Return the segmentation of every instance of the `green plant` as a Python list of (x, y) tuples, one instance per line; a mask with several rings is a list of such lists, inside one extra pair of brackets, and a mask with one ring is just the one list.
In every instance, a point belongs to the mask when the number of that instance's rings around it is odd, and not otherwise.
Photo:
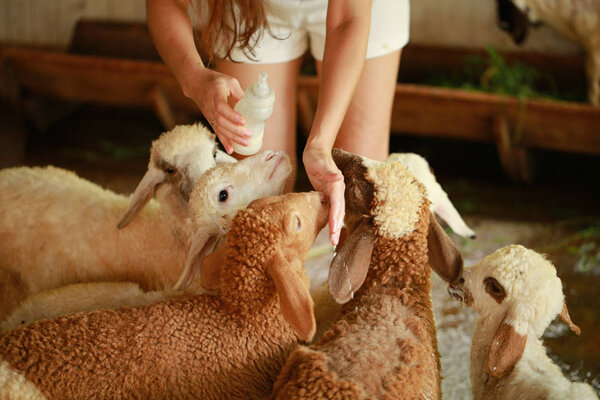
[(493, 48), (489, 46), (486, 49), (487, 57), (471, 56), (466, 57), (462, 68), (457, 74), (439, 70), (431, 71), (428, 77), (421, 83), (438, 86), (456, 88), (472, 91), (478, 91), (518, 97), (522, 102), (529, 98), (550, 98), (566, 100), (585, 101), (585, 95), (574, 90), (563, 93), (558, 90), (558, 86), (552, 76), (528, 64), (520, 62), (509, 63)]
[(579, 257), (575, 265), (575, 271), (583, 273), (590, 272), (594, 270), (600, 266), (600, 248), (593, 242), (586, 242), (580, 246), (572, 246), (568, 248), (569, 254), (575, 255)]

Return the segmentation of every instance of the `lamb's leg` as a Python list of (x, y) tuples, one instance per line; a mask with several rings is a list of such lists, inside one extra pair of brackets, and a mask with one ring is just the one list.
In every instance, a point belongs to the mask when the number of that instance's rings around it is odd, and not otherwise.
[(27, 296), (28, 292), (26, 285), (21, 278), (20, 274), (0, 267), (0, 321), (4, 318), (8, 312), (12, 310), (15, 307)]
[(585, 67), (588, 81), (588, 96), (590, 103), (597, 106), (600, 105), (600, 47), (596, 52), (588, 51)]

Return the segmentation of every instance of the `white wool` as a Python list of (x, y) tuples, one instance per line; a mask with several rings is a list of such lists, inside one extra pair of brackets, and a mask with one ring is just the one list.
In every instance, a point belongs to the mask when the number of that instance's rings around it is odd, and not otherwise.
[(427, 201), (424, 195), (424, 189), (403, 164), (399, 162), (392, 163), (378, 162), (364, 158), (363, 163), (368, 169), (367, 176), (375, 185), (377, 200), (373, 213), (375, 223), (380, 231), (385, 233), (393, 238), (399, 238), (413, 232), (419, 219), (419, 214), (423, 201)]
[[(483, 317), (500, 312), (509, 312), (509, 317), (506, 322), (515, 327), (517, 333), (526, 334), (530, 328), (537, 337), (541, 336), (548, 325), (556, 316), (561, 311), (564, 300), (561, 281), (557, 276), (555, 267), (542, 255), (519, 245), (512, 245), (497, 250), (485, 258), (475, 266), (465, 270), (464, 276), (474, 300), (473, 306)], [(483, 280), (487, 277), (493, 277), (506, 289), (506, 299), (499, 306), (485, 291), (485, 286)]]
[[(215, 136), (205, 127), (200, 123), (191, 125), (180, 125), (169, 131), (164, 133), (156, 140), (152, 143), (152, 152), (159, 155), (163, 160), (174, 166), (182, 166), (185, 170), (180, 172), (185, 174), (193, 184), (204, 172), (215, 165), (216, 154), (212, 151), (215, 147)], [(234, 158), (227, 155), (221, 151), (218, 151), (219, 159), (225, 162), (236, 162)]]
[(431, 202), (430, 206), (430, 210), (435, 213), (446, 222), (455, 233), (464, 237), (474, 237), (475, 233), (472, 229), (468, 227), (450, 200), (448, 196), (436, 179), (427, 161), (420, 155), (413, 153), (392, 153), (386, 161), (387, 163), (400, 162), (406, 166), (409, 171), (425, 188), (427, 198)]
[[(556, 275), (556, 269), (545, 257), (520, 245), (512, 245), (497, 250), (472, 267), (464, 270), (464, 289), (470, 296), (471, 305), (480, 315), (472, 341), (470, 374), (474, 400), (535, 399), (598, 399), (595, 393), (589, 385), (571, 382), (563, 376), (559, 367), (553, 363), (547, 355), (540, 338), (549, 323), (561, 312), (564, 302), (561, 281)], [(487, 361), (490, 347), (497, 329), (502, 322), (513, 326), (517, 334), (527, 337), (523, 355), (506, 376), (496, 379), (487, 375)], [(506, 297), (499, 303), (486, 292), (484, 282), (485, 278), (494, 278), (504, 289)]]
[[(276, 153), (270, 160), (265, 160), (266, 152), (255, 156), (246, 158), (243, 162), (219, 164), (197, 180), (192, 210), (199, 221), (208, 216), (212, 217), (215, 223), (203, 226), (198, 220), (195, 225), (198, 230), (206, 231), (217, 225), (224, 234), (229, 228), (229, 223), (238, 210), (244, 208), (254, 199), (278, 194), (291, 170), (289, 159), (282, 153)], [(124, 306), (139, 306), (176, 295), (168, 290), (184, 268), (185, 256), (189, 246), (189, 241), (178, 248), (171, 246), (170, 250), (175, 252), (173, 257), (168, 258), (169, 263), (164, 265), (164, 275), (169, 277), (169, 281), (160, 281), (159, 291), (151, 292), (142, 292), (136, 283), (126, 282), (103, 282), (73, 285), (32, 295), (24, 300), (3, 322), (0, 315), (0, 331), (8, 330), (19, 326), (21, 321), (27, 324), (40, 319), (73, 314), (77, 312), (104, 309), (112, 309)], [(119, 200), (122, 207), (126, 206), (127, 199), (79, 178), (71, 172), (51, 168), (48, 179), (56, 179), (68, 182), (63, 175), (82, 181), (82, 185), (89, 185), (98, 198), (105, 196)], [(142, 220), (127, 228), (118, 231), (112, 225), (110, 229), (128, 236), (128, 231), (144, 220), (146, 215), (160, 205), (153, 201), (149, 211), (147, 206), (141, 213)], [(222, 204), (217, 201), (221, 189), (228, 190), (228, 200)], [(185, 292), (196, 294), (203, 292), (200, 288), (192, 286)], [(56, 279), (56, 269), (46, 268), (47, 273)], [(142, 265), (148, 277), (154, 275), (147, 265)], [(29, 173), (44, 173), (46, 169), (30, 169)], [(90, 192), (82, 191), (75, 194), (88, 197)], [(165, 230), (165, 241), (174, 233)], [(37, 285), (44, 289), (42, 283), (51, 282), (49, 277)], [(109, 281), (110, 275), (104, 272), (104, 278)], [(60, 208), (68, 214), (69, 210)]]
[[(4, 332), (18, 328), (39, 320), (74, 314), (80, 312), (114, 309), (121, 307), (137, 307), (149, 304), (166, 298), (179, 296), (184, 293), (173, 291), (153, 291), (145, 292), (141, 290), (138, 284), (131, 282), (97, 282), (93, 283), (86, 283), (74, 284), (36, 293), (28, 297), (4, 319), (0, 323), (0, 332)], [(203, 291), (198, 291), (192, 294), (199, 294)]]
[(10, 364), (0, 359), (0, 393), (2, 393), (2, 399), (21, 400), (45, 400), (46, 396), (31, 382), (21, 373), (16, 371), (11, 368)]

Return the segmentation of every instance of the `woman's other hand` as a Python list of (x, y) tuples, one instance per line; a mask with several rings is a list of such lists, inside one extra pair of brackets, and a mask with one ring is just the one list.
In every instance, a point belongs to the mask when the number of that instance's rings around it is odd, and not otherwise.
[(335, 246), (338, 244), (340, 233), (343, 223), (345, 210), (344, 191), (345, 189), (344, 178), (341, 172), (337, 167), (331, 155), (331, 151), (323, 147), (313, 145), (309, 143), (306, 147), (303, 154), (303, 162), (309, 179), (315, 190), (323, 192), (329, 197), (330, 203), (329, 223), (330, 231), (330, 242)]

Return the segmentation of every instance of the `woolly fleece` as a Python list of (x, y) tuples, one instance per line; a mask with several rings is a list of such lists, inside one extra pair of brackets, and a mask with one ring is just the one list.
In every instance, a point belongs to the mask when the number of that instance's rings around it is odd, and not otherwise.
[[(72, 283), (102, 280), (129, 281), (139, 282), (144, 290), (160, 289), (175, 279), (168, 265), (183, 265), (191, 233), (191, 224), (163, 211), (160, 204), (153, 200), (143, 209), (136, 221), (124, 230), (116, 230), (116, 225), (128, 204), (127, 197), (116, 194), (84, 179), (69, 171), (53, 167), (38, 168), (19, 167), (0, 171), (0, 266), (0, 270), (12, 271), (13, 279), (21, 282), (21, 299), (30, 294)], [(0, 318), (20, 300), (18, 296), (0, 305)], [(7, 293), (11, 281), (2, 279), (0, 283), (0, 293)]]
[[(222, 271), (221, 296), (203, 295), (160, 302), (145, 307), (93, 312), (37, 322), (0, 336), (0, 356), (49, 398), (76, 399), (92, 397), (120, 399), (131, 398), (158, 399), (166, 398), (247, 399), (264, 398), (271, 390), (271, 386), (290, 351), (296, 346), (298, 337), (281, 315), (278, 298), (273, 283), (266, 275), (261, 264), (278, 243), (277, 211), (269, 207), (259, 207), (255, 211), (250, 204), (249, 209), (238, 213), (226, 242), (226, 256)], [(327, 221), (324, 211), (319, 226), (314, 227), (313, 238)], [(4, 378), (9, 387), (0, 387), (0, 399), (13, 382), (9, 378)], [(299, 244), (305, 257), (311, 243)]]
[[(431, 299), (430, 271), (427, 255), (427, 238), (429, 219), (429, 201), (425, 198), (423, 187), (406, 170), (403, 165), (379, 163), (357, 157), (337, 157), (334, 150), (334, 159), (345, 176), (347, 225), (351, 227), (369, 211), (363, 204), (370, 204), (377, 237), (366, 279), (352, 300), (342, 306), (341, 316), (315, 345), (293, 351), (275, 384), (272, 399), (403, 399), (422, 398), (435, 399), (441, 397), (440, 369)], [(394, 208), (401, 204), (400, 198), (417, 205), (401, 206), (398, 213)], [(412, 226), (402, 222), (388, 222), (389, 218), (414, 222)]]

